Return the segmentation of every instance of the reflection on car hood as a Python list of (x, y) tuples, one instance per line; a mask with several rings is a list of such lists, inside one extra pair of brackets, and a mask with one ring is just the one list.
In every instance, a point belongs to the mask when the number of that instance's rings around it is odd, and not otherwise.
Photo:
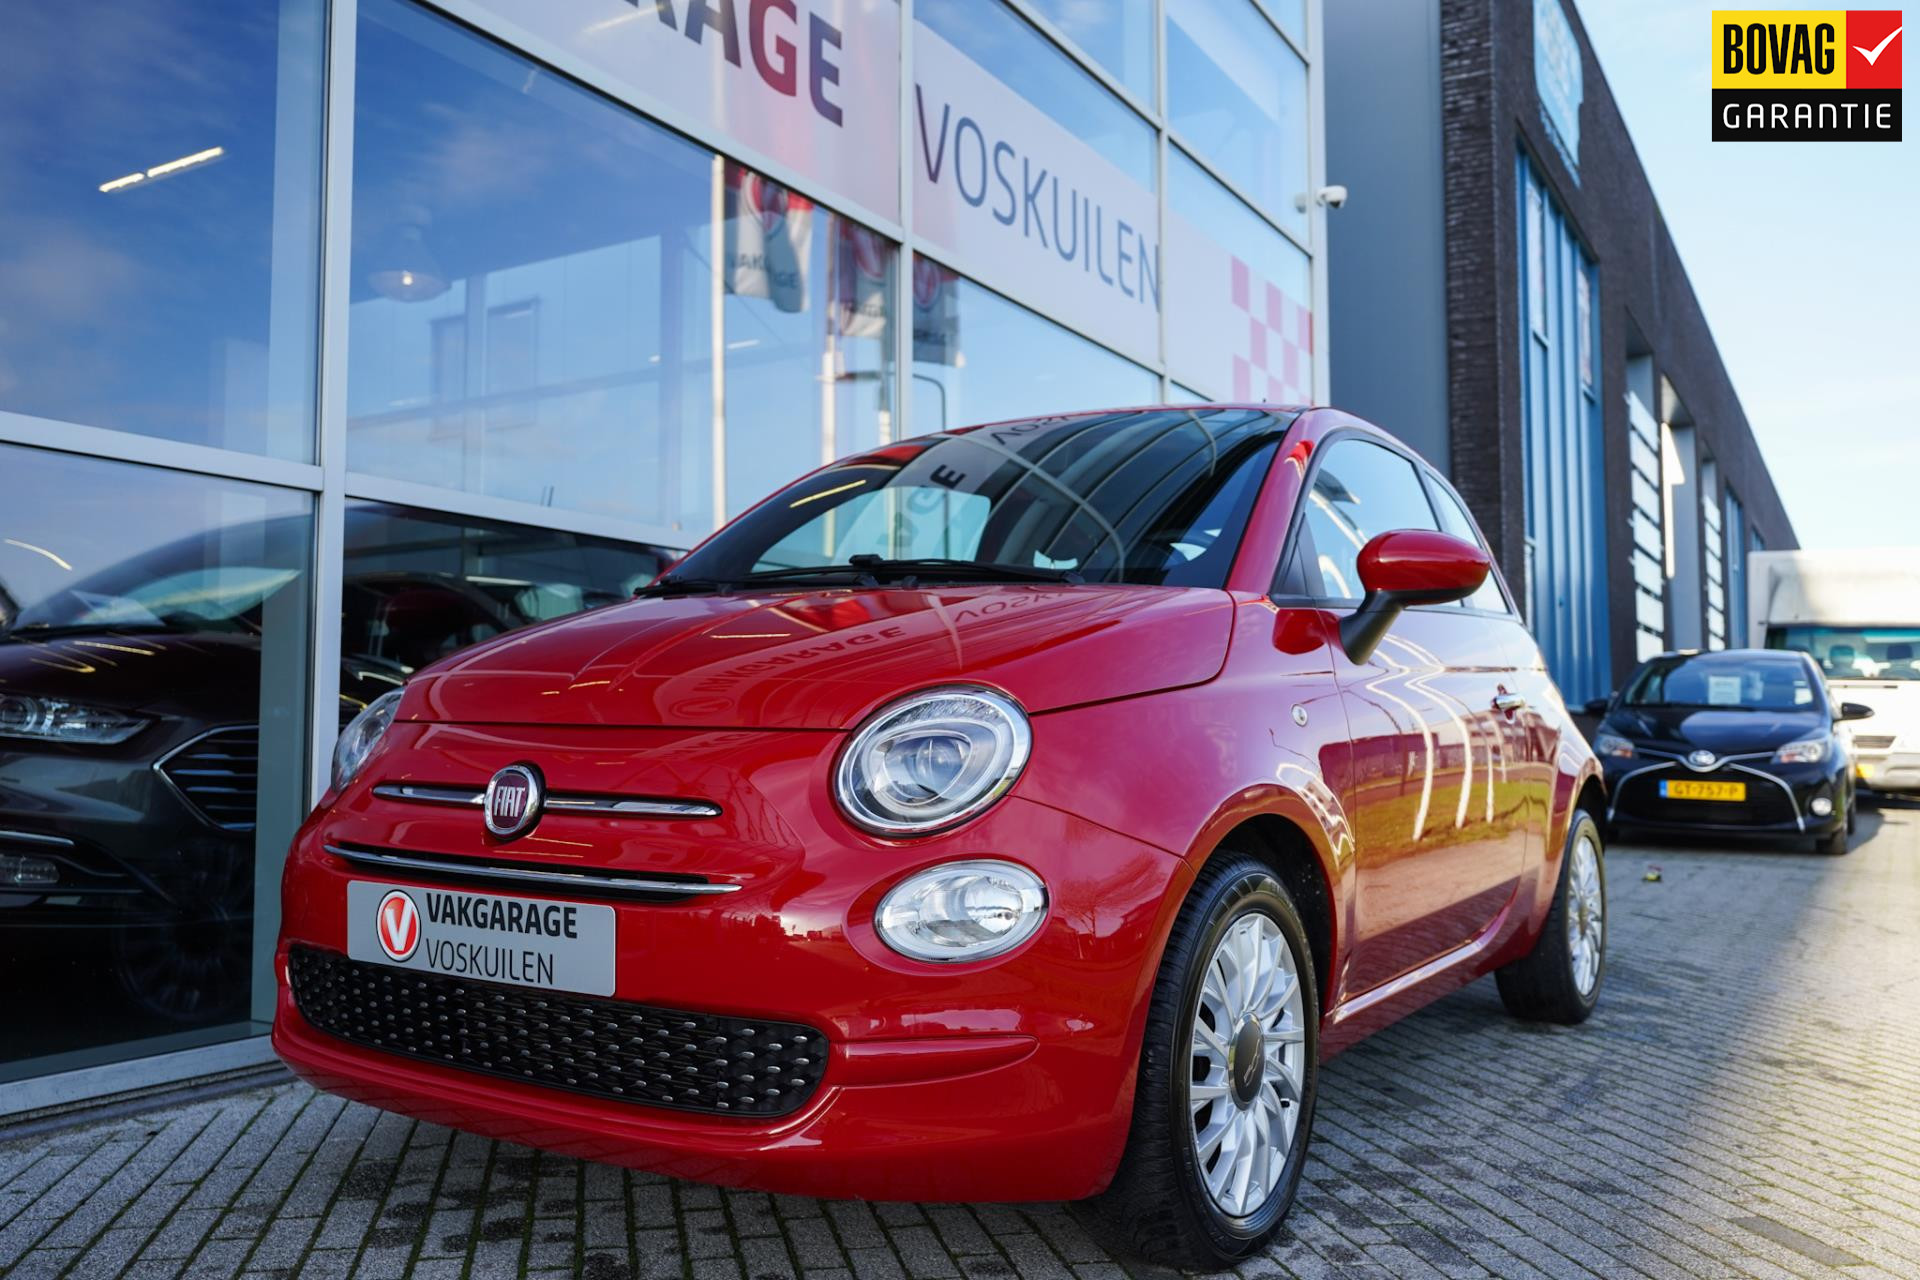
[(1602, 728), (1641, 744), (1682, 754), (1701, 747), (1721, 756), (1771, 750), (1788, 742), (1818, 733), (1824, 726), (1823, 718), (1815, 711), (1732, 711), (1703, 708), (1662, 708), (1626, 707), (1615, 710)]
[(634, 726), (843, 729), (901, 692), (947, 683), (973, 680), (1002, 688), (1035, 712), (1206, 682), (1221, 670), (1226, 654), (1234, 602), (1224, 591), (1143, 587), (987, 584), (922, 589), (836, 590), (641, 599), (499, 638), (444, 660), (415, 678), (399, 713), (402, 719), (471, 723), (553, 723)]

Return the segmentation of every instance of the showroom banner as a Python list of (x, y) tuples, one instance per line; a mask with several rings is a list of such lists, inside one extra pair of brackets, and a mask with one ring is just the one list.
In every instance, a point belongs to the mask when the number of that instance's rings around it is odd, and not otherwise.
[(915, 170), (913, 217), (915, 233), (952, 255), (956, 266), (991, 287), (1016, 289), (1021, 298), (1128, 352), (1149, 358), (1157, 351), (1160, 292), (1156, 195), (925, 25), (915, 32), (915, 78), (911, 145)]
[(897, 0), (475, 0), (474, 4), (583, 59), (618, 80), (636, 104), (659, 103), (690, 122), (769, 156), (830, 192), (888, 218), (899, 217), (898, 145), (900, 22)]

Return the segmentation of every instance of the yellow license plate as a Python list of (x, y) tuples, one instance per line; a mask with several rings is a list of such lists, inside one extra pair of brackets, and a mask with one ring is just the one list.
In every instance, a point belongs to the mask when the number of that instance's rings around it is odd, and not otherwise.
[(1666, 798), (1690, 800), (1740, 802), (1746, 799), (1746, 784), (1740, 782), (1681, 780), (1663, 780), (1660, 785), (1661, 794)]

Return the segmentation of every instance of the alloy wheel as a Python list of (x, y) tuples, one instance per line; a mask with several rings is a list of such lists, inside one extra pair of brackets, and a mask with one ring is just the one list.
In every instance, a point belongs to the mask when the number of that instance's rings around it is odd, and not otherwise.
[(1604, 896), (1601, 882), (1598, 848), (1589, 831), (1582, 831), (1571, 850), (1567, 884), (1566, 921), (1569, 954), (1575, 985), (1583, 997), (1592, 993), (1598, 980), (1604, 953)]
[(1192, 1139), (1199, 1169), (1214, 1205), (1231, 1218), (1245, 1218), (1257, 1212), (1280, 1184), (1298, 1125), (1306, 1067), (1302, 987), (1294, 956), (1276, 921), (1262, 911), (1250, 911), (1228, 924), (1206, 965), (1190, 1031), (1191, 1078), (1188, 1088)]

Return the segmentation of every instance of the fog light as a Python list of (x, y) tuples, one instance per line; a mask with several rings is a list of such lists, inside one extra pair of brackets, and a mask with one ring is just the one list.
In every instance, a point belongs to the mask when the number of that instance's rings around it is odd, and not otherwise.
[(1822, 817), (1830, 816), (1833, 811), (1833, 802), (1829, 797), (1821, 796), (1811, 800), (1809, 806), (1810, 810), (1815, 816)]
[(883, 897), (875, 916), (875, 928), (887, 946), (914, 959), (943, 962), (981, 959), (1008, 951), (1033, 934), (1044, 920), (1047, 903), (1045, 887), (1038, 877), (1023, 867), (1002, 861), (966, 861), (943, 864), (908, 877)]
[(58, 881), (58, 868), (53, 862), (37, 858), (0, 854), (0, 887), (42, 887), (55, 885)]

